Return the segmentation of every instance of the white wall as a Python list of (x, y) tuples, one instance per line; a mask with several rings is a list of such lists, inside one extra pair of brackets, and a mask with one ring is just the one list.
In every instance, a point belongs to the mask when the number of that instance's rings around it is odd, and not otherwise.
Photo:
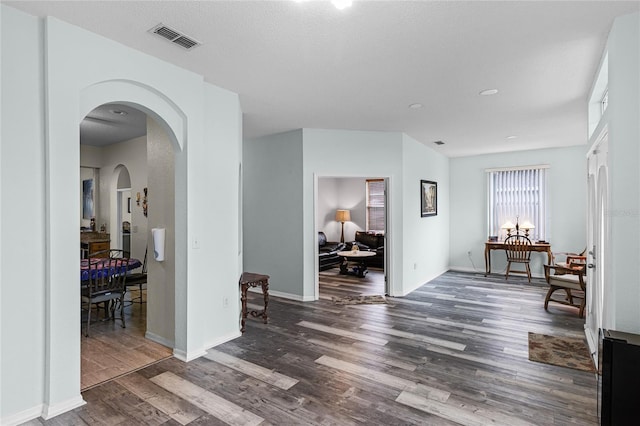
[(609, 107), (607, 112), (609, 119), (609, 208), (606, 219), (610, 229), (608, 258), (610, 262), (608, 274), (610, 281), (604, 283), (606, 293), (604, 310), (607, 314), (607, 323), (602, 325), (608, 328), (634, 333), (640, 333), (640, 170), (638, 166), (640, 159), (640, 15), (636, 13), (616, 19), (609, 36), (607, 47), (609, 58)]
[[(122, 165), (127, 169), (131, 183), (132, 201), (131, 223), (132, 227), (131, 240), (131, 256), (142, 260), (147, 243), (148, 231), (148, 219), (144, 215), (142, 209), (142, 200), (139, 207), (135, 200), (135, 193), (140, 192), (143, 198), (143, 188), (147, 186), (148, 169), (147, 164), (147, 137), (143, 136), (104, 147), (92, 147), (81, 145), (80, 150), (81, 155), (80, 160), (82, 164), (90, 164), (93, 155), (98, 153), (101, 161), (99, 176), (100, 180), (99, 193), (100, 204), (99, 213), (96, 217), (96, 231), (102, 224), (107, 223), (107, 232), (111, 234), (112, 247), (116, 248), (117, 234), (121, 229), (121, 223), (117, 223), (116, 207), (117, 207), (115, 183), (119, 174), (117, 168)], [(126, 205), (122, 207), (126, 210)]]
[(302, 178), (302, 131), (298, 130), (276, 135), (245, 141), (243, 149), (244, 191), (243, 195), (244, 251), (244, 264), (247, 271), (270, 275), (270, 289), (272, 293), (294, 298), (302, 297), (300, 282), (302, 274), (302, 260), (301, 235), (303, 231), (303, 220), (301, 209), (303, 193)]
[[(0, 268), (0, 423), (5, 424), (5, 418), (22, 412), (27, 416), (41, 413), (46, 382), (43, 376), (46, 344), (45, 339), (45, 224), (45, 156), (43, 95), (43, 47), (42, 28), (38, 20), (0, 4), (0, 64), (1, 82), (0, 205), (1, 209)], [(76, 164), (76, 177), (69, 188), (74, 200), (67, 212), (79, 212), (79, 168)], [(77, 214), (67, 214), (73, 222), (74, 237), (79, 231)], [(74, 347), (79, 350), (79, 328)], [(69, 379), (80, 378), (71, 373)], [(73, 253), (79, 253), (75, 243)]]
[[(450, 225), (451, 229), (450, 268), (460, 270), (473, 270), (484, 273), (484, 245), (488, 238), (487, 219), (487, 181), (485, 169), (490, 168), (546, 164), (550, 165), (548, 172), (548, 199), (549, 219), (547, 240), (551, 243), (552, 250), (556, 252), (581, 252), (586, 246), (586, 146), (564, 148), (548, 149), (455, 158), (451, 159)], [(503, 273), (506, 269), (506, 260), (503, 252), (492, 251), (492, 273)], [(534, 253), (531, 259), (532, 273), (543, 276), (542, 264), (548, 262), (544, 253)], [(467, 254), (468, 250), (472, 252), (470, 260)]]
[(338, 242), (341, 234), (341, 224), (335, 221), (335, 211), (340, 208), (338, 200), (338, 178), (328, 177), (324, 178), (318, 178), (318, 198), (316, 227), (318, 231), (324, 232), (328, 241)]
[[(390, 293), (394, 296), (405, 295), (420, 285), (444, 272), (447, 265), (446, 249), (429, 259), (430, 251), (422, 242), (429, 239), (435, 247), (448, 247), (447, 197), (448, 183), (448, 159), (401, 133), (304, 129), (304, 201), (303, 205), (304, 225), (304, 239), (301, 246), (304, 251), (304, 295), (311, 295), (314, 291), (316, 252), (314, 230), (314, 176), (377, 177), (389, 179), (388, 190), (388, 226), (385, 250), (390, 252), (390, 262), (387, 272), (390, 277)], [(411, 211), (418, 202), (415, 214), (420, 219), (419, 196), (419, 180), (428, 177), (443, 183), (443, 203), (444, 213), (430, 222), (425, 218), (426, 222), (416, 221)], [(411, 270), (406, 269), (406, 249), (411, 251), (412, 259)], [(335, 156), (328, 162), (326, 158), (326, 152), (340, 152), (341, 156)], [(363, 157), (361, 152), (367, 152), (366, 161), (357, 161)], [(418, 263), (419, 268), (413, 269), (413, 263)]]
[[(449, 261), (450, 219), (451, 214), (450, 203), (450, 160), (403, 134), (403, 200), (402, 223), (403, 241), (402, 250), (403, 294), (407, 294), (428, 281), (443, 273), (448, 269)], [(437, 216), (421, 217), (420, 180), (428, 180), (437, 182)]]
[[(271, 275), (270, 287), (283, 295), (301, 300), (314, 300), (317, 256), (316, 229), (326, 231), (332, 241), (340, 231), (325, 221), (324, 229), (318, 229), (337, 206), (356, 209), (356, 220), (362, 220), (359, 204), (364, 204), (364, 181), (366, 177), (388, 178), (388, 222), (386, 250), (391, 256), (387, 271), (390, 276), (390, 295), (402, 296), (446, 270), (449, 238), (448, 213), (449, 164), (448, 159), (410, 138), (399, 133), (309, 129), (304, 129), (244, 142), (244, 260), (246, 269)], [(437, 217), (420, 220), (420, 205), (419, 180), (428, 178), (440, 182), (440, 206), (442, 213)], [(407, 249), (411, 256), (411, 270), (407, 271), (403, 254)], [(345, 177), (344, 199), (340, 199), (340, 180), (335, 176)], [(317, 207), (313, 198), (317, 180), (319, 201)], [(353, 238), (354, 229), (345, 230), (345, 239)], [(329, 162), (326, 153), (341, 152), (341, 156), (333, 156)], [(362, 152), (369, 152), (365, 161), (358, 161)], [(327, 195), (329, 189), (336, 191), (336, 195)], [(273, 250), (273, 242), (277, 240), (278, 250)], [(285, 189), (289, 197), (281, 197)], [(403, 280), (403, 274), (407, 274), (409, 280)], [(286, 221), (281, 217), (286, 212)]]
[[(237, 240), (238, 194), (237, 175), (241, 134), (241, 111), (237, 95), (205, 83), (202, 77), (58, 20), (32, 18), (3, 4), (1, 10), (2, 132), (1, 209), (2, 230), (0, 276), (2, 281), (1, 318), (1, 379), (0, 424), (15, 424), (39, 416), (50, 417), (83, 404), (80, 392), (80, 307), (78, 295), (78, 219), (68, 211), (80, 211), (78, 185), (80, 174), (79, 122), (94, 108), (106, 102), (119, 102), (138, 107), (163, 123), (175, 147), (176, 230), (175, 355), (185, 361), (203, 354), (208, 346), (238, 336), (238, 307), (232, 303), (218, 309), (211, 309), (217, 295), (238, 299), (237, 276), (240, 266)], [(29, 193), (29, 208), (18, 210), (13, 207), (24, 203), (25, 193)], [(218, 223), (229, 223), (232, 232), (216, 229)], [(23, 280), (27, 269), (30, 273), (29, 280)], [(20, 286), (3, 285), (20, 281)]]
[(341, 223), (335, 221), (335, 214), (337, 209), (345, 209), (350, 210), (351, 221), (344, 223), (344, 232), (345, 242), (354, 241), (355, 237), (355, 232), (366, 229), (366, 178), (337, 178), (318, 178), (318, 184), (317, 227), (318, 231), (322, 231), (326, 234), (328, 241), (339, 241), (342, 230)]
[[(148, 162), (147, 189), (148, 216), (144, 219), (149, 223), (145, 234), (149, 245), (149, 250), (147, 264), (148, 271), (147, 290), (147, 312), (146, 335), (173, 348), (175, 340), (175, 269), (176, 265), (175, 250), (175, 159), (173, 143), (162, 127), (151, 118), (147, 116), (147, 133), (145, 146), (146, 152), (145, 158)], [(161, 262), (155, 261), (153, 253), (153, 240), (150, 234), (153, 228), (165, 228), (165, 260)], [(143, 191), (140, 197), (144, 197)]]

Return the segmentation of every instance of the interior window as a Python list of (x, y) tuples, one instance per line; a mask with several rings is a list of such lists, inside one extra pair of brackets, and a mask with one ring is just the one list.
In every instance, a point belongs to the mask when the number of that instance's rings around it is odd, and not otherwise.
[(548, 166), (536, 166), (529, 168), (497, 169), (488, 170), (488, 187), (489, 213), (488, 222), (489, 236), (497, 236), (501, 240), (506, 237), (506, 231), (501, 227), (510, 222), (521, 226), (526, 223), (532, 224), (534, 228), (529, 230), (529, 237), (533, 240), (546, 240), (547, 234), (546, 225), (547, 219), (546, 204), (546, 178)]
[(385, 212), (384, 179), (368, 179), (366, 182), (366, 209), (367, 213), (366, 222), (366, 231), (380, 232), (383, 233), (385, 230)]

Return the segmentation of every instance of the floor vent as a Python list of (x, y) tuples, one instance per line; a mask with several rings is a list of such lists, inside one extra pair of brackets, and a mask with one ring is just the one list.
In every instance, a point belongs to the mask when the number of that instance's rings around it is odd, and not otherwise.
[(158, 24), (149, 31), (162, 37), (167, 40), (183, 48), (189, 50), (195, 47), (200, 45), (201, 43), (191, 37), (187, 36), (182, 33), (163, 24)]

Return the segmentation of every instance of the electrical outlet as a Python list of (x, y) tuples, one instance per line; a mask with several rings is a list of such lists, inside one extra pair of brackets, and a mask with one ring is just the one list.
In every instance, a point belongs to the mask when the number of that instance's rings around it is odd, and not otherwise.
[(227, 308), (229, 304), (229, 300), (228, 297), (224, 297), (223, 300), (223, 307)]
[(417, 268), (417, 263), (414, 263), (413, 265), (413, 269), (416, 270)]

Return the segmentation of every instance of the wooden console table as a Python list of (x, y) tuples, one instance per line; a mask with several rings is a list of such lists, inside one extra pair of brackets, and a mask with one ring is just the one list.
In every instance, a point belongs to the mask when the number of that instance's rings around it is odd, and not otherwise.
[[(269, 295), (269, 276), (255, 273), (244, 272), (240, 278), (239, 283), (241, 290), (241, 302), (242, 306), (241, 317), (241, 333), (244, 333), (246, 319), (249, 313), (254, 317), (262, 317), (265, 324), (268, 322), (267, 310)], [(255, 311), (248, 312), (247, 305), (247, 292), (250, 287), (261, 287), (264, 299), (264, 309), (261, 311)]]
[[(505, 250), (505, 246), (504, 242), (500, 241), (493, 242), (487, 241), (485, 244), (485, 266), (486, 270), (485, 275), (486, 276), (491, 273), (491, 259), (490, 252), (493, 250)], [(552, 264), (553, 259), (552, 254), (551, 247), (549, 243), (533, 243), (529, 246), (531, 251), (540, 252), (546, 252), (548, 259), (548, 264)]]

